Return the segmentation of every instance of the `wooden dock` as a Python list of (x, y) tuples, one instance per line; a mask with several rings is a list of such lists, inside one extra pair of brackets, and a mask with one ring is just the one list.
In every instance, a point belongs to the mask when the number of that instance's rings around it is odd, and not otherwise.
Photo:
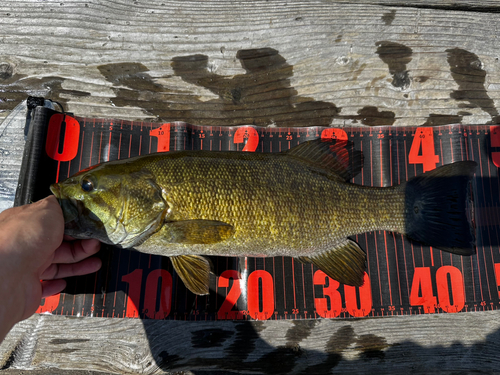
[[(493, 0), (425, 0), (237, 1), (63, 0), (24, 1), (6, 0), (0, 4), (0, 120), (5, 120), (0, 126), (0, 210), (13, 203), (23, 146), (23, 118), (13, 110), (29, 95), (43, 96), (61, 103), (77, 116), (133, 120), (178, 121), (204, 125), (312, 126), (377, 125), (412, 126), (454, 124), (500, 124), (500, 2)], [(7, 373), (106, 373), (121, 374), (208, 373), (309, 374), (332, 373), (362, 374), (499, 373), (500, 314), (497, 310), (476, 312), (376, 318), (291, 321), (259, 321), (193, 322), (128, 319), (83, 318), (37, 315), (18, 324), (0, 346), (0, 368)]]

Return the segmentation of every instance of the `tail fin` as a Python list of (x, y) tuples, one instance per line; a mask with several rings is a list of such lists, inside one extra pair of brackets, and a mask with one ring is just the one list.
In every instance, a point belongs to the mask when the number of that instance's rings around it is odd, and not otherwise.
[(440, 167), (424, 174), (411, 179), (401, 186), (405, 189), (405, 200), (406, 222), (405, 234), (412, 239), (433, 247), (459, 255), (472, 255), (475, 251), (475, 233), (472, 223), (472, 215), (468, 215), (471, 208), (471, 199), (469, 185), (477, 166), (474, 161), (462, 161)]

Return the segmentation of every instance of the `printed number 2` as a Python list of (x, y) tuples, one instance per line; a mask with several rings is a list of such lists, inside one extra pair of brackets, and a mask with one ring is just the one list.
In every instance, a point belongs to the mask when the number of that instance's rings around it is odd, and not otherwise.
[(416, 129), (413, 141), (411, 147), (409, 155), (409, 163), (414, 164), (422, 164), (424, 173), (428, 171), (432, 170), (436, 168), (436, 164), (439, 163), (439, 156), (435, 154), (434, 142), (433, 127), (420, 127)]
[(229, 287), (229, 280), (232, 279), (233, 283), (218, 313), (218, 319), (242, 319), (242, 313), (236, 310), (232, 310), (241, 294), (240, 281), (238, 271), (234, 270), (225, 270), (220, 276), (218, 282), (218, 287), (225, 288)]
[(236, 131), (234, 135), (234, 143), (237, 144), (246, 142), (245, 146), (243, 147), (242, 151), (248, 151), (253, 152), (257, 149), (259, 142), (259, 137), (258, 133), (256, 129), (250, 126), (242, 126), (244, 127), (239, 127)]

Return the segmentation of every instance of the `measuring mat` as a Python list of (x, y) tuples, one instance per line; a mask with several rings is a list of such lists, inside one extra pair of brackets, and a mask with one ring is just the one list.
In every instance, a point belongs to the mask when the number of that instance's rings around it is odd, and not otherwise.
[[(479, 125), (475, 126), (454, 125), (435, 127), (355, 127), (335, 128), (315, 127), (307, 128), (213, 127), (195, 126), (180, 122), (168, 123), (135, 122), (74, 117), (39, 106), (32, 111), (30, 125), (15, 205), (25, 204), (50, 195), (49, 184), (61, 181), (83, 169), (102, 162), (158, 152), (169, 152), (179, 150), (232, 150), (242, 152), (282, 152), (311, 139), (330, 138), (349, 140), (364, 156), (364, 168), (351, 182), (368, 186), (389, 186), (398, 184), (441, 165), (463, 160), (473, 160), (479, 164), (473, 183), (477, 253), (469, 257), (462, 257), (421, 245), (395, 233), (378, 231), (352, 237), (367, 254), (367, 267), (364, 285), (358, 288), (340, 284), (312, 266), (287, 257), (261, 258), (239, 258), (211, 257), (214, 266), (209, 295), (200, 297), (189, 292), (173, 270), (169, 258), (104, 246), (99, 254), (104, 265), (98, 273), (69, 279), (65, 293), (45, 298), (38, 311), (60, 315), (192, 320), (257, 319), (296, 319), (406, 315), (493, 310), (499, 309), (500, 263), (500, 182), (498, 171), (500, 164), (500, 126)], [(266, 196), (256, 196), (249, 204), (265, 204)]]

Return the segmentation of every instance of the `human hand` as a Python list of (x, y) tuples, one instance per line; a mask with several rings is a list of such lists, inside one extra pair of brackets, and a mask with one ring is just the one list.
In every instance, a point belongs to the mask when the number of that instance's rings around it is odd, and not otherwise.
[(102, 266), (99, 258), (88, 258), (99, 251), (100, 243), (96, 240), (83, 240), (69, 241), (64, 239), (64, 220), (62, 211), (55, 197), (51, 196), (33, 204), (9, 209), (0, 214), (0, 302), (0, 342), (15, 323), (29, 317), (37, 310), (42, 298), (61, 292), (67, 285), (63, 278), (95, 272)]

